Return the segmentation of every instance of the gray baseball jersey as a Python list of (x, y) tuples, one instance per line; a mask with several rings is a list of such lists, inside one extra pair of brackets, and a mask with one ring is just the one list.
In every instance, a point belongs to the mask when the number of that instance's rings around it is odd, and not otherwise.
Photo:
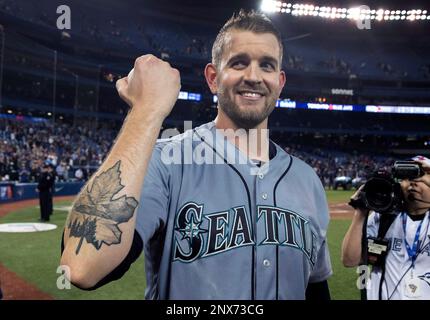
[[(137, 218), (136, 229), (144, 241), (146, 279), (147, 277), (146, 299), (304, 299), (307, 283), (325, 281), (332, 273), (326, 237), (329, 218), (325, 192), (319, 179), (311, 167), (273, 144), (276, 153), (271, 160), (260, 167), (249, 160), (215, 128), (214, 121), (169, 139), (157, 141), (145, 179)], [(190, 152), (197, 157), (190, 162)], [(232, 156), (238, 157), (236, 163), (232, 163)]]

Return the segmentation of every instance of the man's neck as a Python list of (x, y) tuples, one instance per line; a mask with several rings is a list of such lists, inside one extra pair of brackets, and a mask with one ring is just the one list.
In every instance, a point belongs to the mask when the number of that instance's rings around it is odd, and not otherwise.
[[(223, 131), (228, 141), (233, 144), (244, 154), (250, 159), (265, 162), (269, 161), (269, 135), (267, 127), (267, 118), (254, 128), (248, 129), (239, 128), (234, 122), (223, 113), (219, 111), (218, 115), (214, 121), (216, 128)], [(232, 130), (234, 134), (229, 134)]]
[(409, 208), (408, 213), (412, 216), (423, 215), (430, 209), (428, 208)]

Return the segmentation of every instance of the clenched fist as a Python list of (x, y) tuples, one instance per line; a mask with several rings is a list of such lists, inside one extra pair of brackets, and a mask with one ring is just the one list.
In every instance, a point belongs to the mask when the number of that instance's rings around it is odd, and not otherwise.
[(119, 94), (122, 99), (139, 114), (147, 116), (152, 116), (163, 121), (169, 115), (178, 97), (180, 89), (180, 75), (178, 70), (170, 66), (170, 64), (152, 55), (148, 54), (137, 58), (135, 62), (134, 67), (130, 72), (127, 77), (122, 78), (116, 82), (116, 87)]

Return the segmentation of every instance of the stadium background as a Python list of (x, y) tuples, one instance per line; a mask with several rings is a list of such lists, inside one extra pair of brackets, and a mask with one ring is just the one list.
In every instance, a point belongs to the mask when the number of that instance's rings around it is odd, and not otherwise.
[[(211, 45), (218, 29), (239, 8), (260, 9), (260, 1), (183, 1), (125, 0), (56, 1), (40, 0), (36, 2), (0, 0), (0, 34), (1, 40), (0, 75), (0, 222), (36, 222), (39, 216), (37, 201), (15, 201), (34, 197), (33, 188), (42, 164), (48, 162), (56, 168), (58, 186), (75, 186), (69, 190), (59, 191), (56, 196), (74, 193), (99, 166), (110, 147), (127, 112), (127, 106), (117, 97), (115, 81), (128, 73), (136, 57), (146, 53), (152, 53), (168, 61), (181, 72), (182, 85), (180, 99), (162, 127), (183, 130), (183, 121), (191, 120), (195, 126), (213, 119), (216, 112), (216, 104), (205, 83), (202, 71), (210, 56)], [(316, 171), (326, 187), (332, 219), (328, 236), (334, 272), (329, 284), (334, 299), (359, 299), (355, 270), (342, 268), (340, 261), (340, 245), (350, 221), (351, 212), (346, 203), (352, 192), (353, 183), (362, 181), (377, 168), (390, 168), (394, 159), (404, 159), (417, 154), (429, 155), (430, 133), (430, 35), (428, 31), (430, 18), (412, 20), (407, 10), (426, 10), (426, 1), (373, 1), (367, 5), (372, 9), (389, 8), (388, 19), (372, 20), (370, 29), (359, 29), (354, 21), (339, 18), (272, 13), (270, 15), (283, 34), (284, 54), (283, 68), (287, 75), (287, 83), (270, 121), (271, 138), (290, 152), (308, 162)], [(139, 259), (124, 278), (94, 292), (84, 292), (76, 289), (60, 290), (56, 287), (61, 231), (71, 201), (71, 197), (57, 197), (52, 222), (60, 227), (53, 231), (24, 234), (0, 232), (0, 280), (7, 299), (142, 299), (144, 294), (143, 258)], [(71, 30), (56, 29), (57, 7), (64, 4), (71, 8)], [(358, 4), (351, 1), (296, 1), (302, 4), (334, 8), (349, 8)], [(335, 177), (350, 177), (342, 180)]]

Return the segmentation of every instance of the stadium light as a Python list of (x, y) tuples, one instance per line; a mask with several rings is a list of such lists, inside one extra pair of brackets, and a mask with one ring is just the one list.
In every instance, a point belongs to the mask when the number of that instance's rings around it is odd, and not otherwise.
[(271, 0), (263, 0), (261, 4), (261, 8), (260, 9), (264, 12), (275, 12), (276, 10), (276, 2)]
[(335, 19), (365, 20), (370, 20), (387, 21), (387, 22), (403, 20), (418, 21), (430, 21), (430, 16), (427, 16), (427, 10), (420, 9), (406, 10), (407, 9), (402, 10), (398, 9), (394, 10), (390, 10), (386, 8), (373, 9), (360, 7), (353, 7), (349, 8), (341, 7), (316, 6), (312, 4), (298, 3), (289, 3), (280, 1), (268, 0), (262, 0), (261, 5), (261, 10), (265, 12), (277, 12), (292, 15), (297, 17), (304, 16), (311, 16), (334, 20)]

